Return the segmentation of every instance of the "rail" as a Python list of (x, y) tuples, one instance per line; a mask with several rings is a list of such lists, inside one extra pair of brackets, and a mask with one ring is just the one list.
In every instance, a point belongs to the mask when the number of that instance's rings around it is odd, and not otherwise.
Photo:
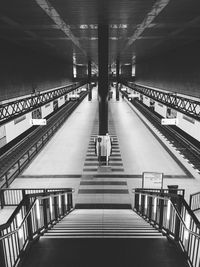
[(9, 186), (12, 182), (20, 173), (31, 161), (40, 151), (46, 144), (65, 121), (68, 117), (84, 98), (87, 94), (87, 92), (82, 92), (80, 99), (78, 102), (74, 101), (69, 108), (69, 106), (64, 106), (60, 109), (56, 115), (56, 119), (54, 119), (50, 125), (48, 124), (42, 128), (42, 132), (38, 135), (34, 136), (33, 140), (29, 139), (29, 142), (28, 147), (25, 147), (25, 151), (18, 154), (16, 158), (17, 159), (14, 159), (11, 165), (9, 163), (8, 165), (3, 172), (0, 177), (0, 186), (1, 188), (5, 188)]
[[(0, 159), (6, 155), (9, 155), (14, 149), (25, 141), (29, 138), (29, 135), (28, 136), (28, 137), (26, 137), (21, 140), (16, 144), (6, 151), (1, 154), (0, 155)], [(74, 84), (70, 85), (71, 89), (71, 90), (68, 91), (70, 92), (79, 88), (80, 87), (81, 87), (85, 84), (79, 83)], [(53, 114), (53, 116), (52, 115), (52, 113), (51, 113), (46, 117), (48, 120), (52, 118), (51, 117), (53, 117), (55, 114)], [(35, 131), (37, 131), (39, 127), (38, 127), (30, 133), (31, 136)], [(65, 103), (62, 107), (61, 105), (61, 108), (58, 109), (58, 110), (64, 107), (65, 106), (67, 106), (65, 105), (69, 103)], [(2, 150), (3, 152), (3, 149)]]
[[(173, 145), (174, 146), (179, 150), (181, 154), (185, 156), (196, 168), (200, 170), (200, 164), (199, 166), (200, 156), (200, 148), (195, 145), (178, 132), (177, 131), (177, 130), (170, 126), (165, 125), (161, 125), (161, 118), (153, 112), (147, 107), (138, 100), (134, 100), (130, 102), (140, 111), (140, 112), (144, 114), (147, 118)], [(121, 93), (128, 99), (128, 95), (127, 92), (122, 91)], [(192, 174), (188, 173), (189, 177), (190, 176)]]
[(156, 228), (165, 234), (168, 238), (173, 240), (179, 245), (187, 259), (190, 266), (195, 267), (199, 267), (200, 261), (200, 224), (198, 220), (192, 211), (187, 203), (181, 195), (167, 193), (161, 192), (156, 192), (149, 190), (144, 190), (140, 188), (135, 188), (133, 192), (135, 196), (134, 201), (134, 210), (144, 218)]
[(58, 191), (25, 195), (17, 207), (12, 215), (6, 223), (0, 226), (0, 267), (13, 267), (17, 266), (22, 259), (25, 253), (25, 250), (29, 248), (32, 241), (38, 238), (46, 231), (71, 211), (73, 207), (72, 194), (75, 191), (71, 188)]
[(197, 192), (190, 195), (189, 205), (192, 211), (195, 211), (200, 210), (200, 192)]
[(25, 195), (29, 194), (48, 193), (58, 191), (67, 190), (67, 188), (47, 188), (49, 189), (41, 188), (29, 188), (25, 189), (20, 188), (14, 189), (7, 188), (5, 189), (0, 189), (0, 206), (2, 210), (5, 207), (14, 206), (18, 206), (19, 204), (22, 200)]

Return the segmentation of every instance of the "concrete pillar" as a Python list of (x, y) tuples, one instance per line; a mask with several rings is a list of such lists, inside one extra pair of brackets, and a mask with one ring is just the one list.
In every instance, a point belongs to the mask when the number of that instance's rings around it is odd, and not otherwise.
[(98, 86), (99, 106), (99, 135), (105, 135), (108, 131), (108, 97), (109, 85), (108, 64), (108, 56), (109, 44), (108, 45), (109, 38), (109, 26), (107, 25), (98, 25), (98, 65), (99, 71)]
[(91, 62), (89, 59), (88, 64), (88, 100), (91, 101), (92, 99), (92, 92), (91, 77)]
[(119, 78), (119, 58), (117, 58), (116, 63), (116, 100), (119, 101), (119, 84), (118, 86)]

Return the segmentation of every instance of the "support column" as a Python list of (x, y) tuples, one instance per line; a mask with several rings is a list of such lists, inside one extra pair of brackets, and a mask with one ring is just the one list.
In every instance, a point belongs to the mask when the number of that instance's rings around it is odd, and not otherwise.
[(119, 81), (119, 58), (117, 58), (116, 63), (116, 100), (119, 101), (119, 83), (118, 85)]
[(88, 64), (88, 100), (91, 101), (92, 99), (92, 91), (91, 76), (91, 62), (89, 59)]
[(109, 43), (108, 45), (109, 37), (109, 29), (108, 25), (98, 25), (98, 59), (99, 73), (98, 86), (99, 106), (99, 135), (105, 135), (108, 131), (108, 97), (109, 85), (108, 64), (108, 57)]

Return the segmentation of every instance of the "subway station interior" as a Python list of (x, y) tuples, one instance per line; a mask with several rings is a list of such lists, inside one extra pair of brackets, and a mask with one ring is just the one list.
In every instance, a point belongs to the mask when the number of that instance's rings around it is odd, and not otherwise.
[(1, 0), (0, 5), (0, 206), (0, 267), (173, 267), (200, 267), (200, 49), (200, 2), (196, 0), (29, 0)]

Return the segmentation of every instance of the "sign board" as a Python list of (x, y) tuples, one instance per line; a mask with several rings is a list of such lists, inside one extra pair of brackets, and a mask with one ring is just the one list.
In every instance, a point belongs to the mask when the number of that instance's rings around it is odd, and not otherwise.
[(30, 122), (31, 125), (46, 125), (47, 123), (46, 119), (31, 119)]
[(162, 189), (163, 187), (163, 173), (153, 172), (143, 172), (142, 177), (142, 188), (151, 188)]
[(170, 118), (172, 119), (167, 118), (166, 119), (162, 119), (161, 122), (162, 125), (178, 125), (178, 119), (176, 118)]

